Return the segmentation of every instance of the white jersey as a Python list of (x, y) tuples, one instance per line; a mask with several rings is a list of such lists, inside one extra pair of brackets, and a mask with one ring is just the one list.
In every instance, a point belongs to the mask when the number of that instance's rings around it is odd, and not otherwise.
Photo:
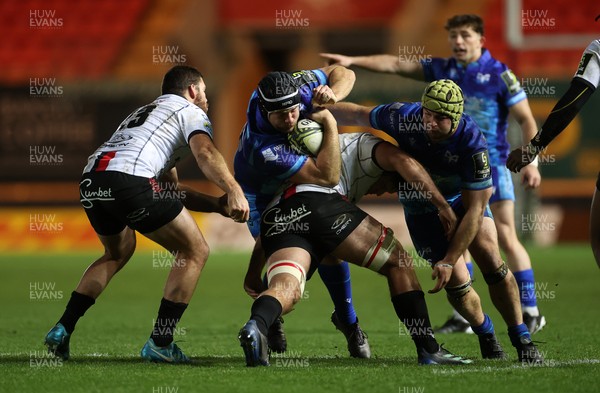
[(116, 171), (147, 178), (158, 177), (172, 168), (181, 159), (190, 154), (189, 138), (197, 133), (205, 133), (212, 139), (212, 128), (209, 118), (202, 109), (180, 96), (172, 94), (167, 94), (159, 97), (153, 102), (136, 110), (123, 121), (109, 140), (103, 144), (88, 158), (88, 162), (83, 172), (102, 171)]
[(341, 155), (341, 170), (339, 183), (333, 188), (326, 187), (313, 184), (303, 184), (291, 185), (287, 182), (269, 204), (267, 208), (270, 208), (278, 203), (283, 195), (288, 196), (295, 193), (303, 192), (338, 193), (345, 196), (352, 203), (357, 203), (366, 193), (373, 184), (380, 178), (384, 171), (377, 165), (373, 157), (374, 147), (383, 140), (369, 133), (346, 133), (344, 134), (339, 134), (339, 140)]
[(583, 54), (577, 70), (575, 76), (583, 79), (590, 83), (597, 88), (600, 84), (600, 40), (594, 40), (588, 45)]
[(342, 162), (340, 181), (334, 189), (348, 198), (351, 203), (357, 203), (366, 193), (369, 189), (381, 176), (383, 171), (377, 164), (373, 156), (374, 147), (383, 140), (369, 133), (348, 133), (339, 135), (340, 146)]

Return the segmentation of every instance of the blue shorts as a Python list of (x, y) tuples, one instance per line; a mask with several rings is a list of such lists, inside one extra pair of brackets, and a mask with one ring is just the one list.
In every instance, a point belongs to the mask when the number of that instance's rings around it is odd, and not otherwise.
[(515, 200), (514, 188), (510, 171), (508, 169), (504, 164), (499, 166), (492, 166), (491, 170), (492, 174), (493, 190), (492, 196), (490, 197), (489, 204), (496, 202), (504, 200)]
[[(441, 222), (436, 211), (422, 214), (407, 214), (405, 209), (405, 218), (413, 244), (419, 256), (432, 264), (436, 263), (445, 257), (449, 244), (447, 239)], [(465, 209), (462, 203), (462, 197), (459, 197), (452, 202), (451, 206), (455, 213), (459, 222), (464, 217)], [(483, 214), (486, 217), (493, 218), (488, 204)]]
[(249, 220), (247, 221), (247, 225), (253, 238), (257, 239), (260, 235), (261, 213), (262, 212), (257, 209), (253, 209), (251, 208), (249, 216)]

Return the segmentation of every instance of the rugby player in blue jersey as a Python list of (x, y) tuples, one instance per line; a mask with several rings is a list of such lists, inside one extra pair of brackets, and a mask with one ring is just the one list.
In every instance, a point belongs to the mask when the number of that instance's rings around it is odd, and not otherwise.
[[(541, 330), (547, 322), (537, 308), (534, 276), (529, 255), (517, 237), (514, 219), (514, 189), (510, 173), (505, 166), (509, 150), (507, 139), (508, 114), (512, 115), (520, 125), (524, 142), (528, 142), (537, 132), (537, 127), (529, 106), (526, 95), (512, 71), (504, 64), (493, 58), (488, 50), (483, 47), (485, 42), (483, 21), (478, 15), (457, 15), (448, 20), (445, 27), (448, 32), (448, 40), (454, 56), (447, 58), (427, 58), (417, 62), (402, 56), (382, 55), (352, 57), (334, 54), (322, 54), (329, 62), (349, 67), (353, 65), (380, 72), (394, 73), (411, 78), (428, 82), (439, 79), (451, 79), (459, 85), (465, 94), (465, 110), (475, 121), (487, 139), (493, 185), (493, 191), (490, 201), (501, 248), (505, 252), (506, 260), (518, 283), (524, 320), (532, 334)], [(522, 169), (522, 182), (526, 188), (537, 188), (541, 180), (536, 160)], [(468, 324), (456, 313), (436, 332), (442, 333), (459, 332), (470, 332)], [(472, 277), (472, 263), (467, 263), (468, 267)]]
[(432, 277), (436, 278), (450, 270), (450, 281), (440, 281), (431, 292), (436, 292), (445, 287), (450, 302), (469, 323), (473, 331), (478, 335), (483, 358), (503, 358), (504, 354), (496, 339), (492, 322), (482, 310), (479, 297), (471, 286), (472, 282), (465, 264), (458, 260), (468, 247), (478, 265), (489, 288), (491, 299), (507, 324), (511, 343), (516, 348), (519, 360), (526, 363), (538, 363), (543, 360), (532, 341), (527, 327), (523, 322), (517, 284), (512, 274), (502, 259), (498, 247), (496, 230), (488, 204), (492, 191), (492, 177), (486, 141), (476, 122), (463, 112), (463, 95), (459, 87), (451, 80), (438, 80), (429, 84), (424, 92), (421, 103), (395, 103), (370, 107), (349, 103), (339, 103), (330, 109), (340, 125), (368, 126), (384, 131), (396, 140), (400, 148), (420, 162), (427, 170), (437, 186), (454, 210), (459, 220), (455, 235), (448, 241), (435, 208), (428, 199), (415, 199), (399, 191), (399, 197), (404, 205), (405, 217), (411, 237), (419, 255), (432, 263), (434, 269)]
[[(247, 122), (243, 127), (234, 161), (235, 177), (240, 184), (249, 202), (251, 211), (248, 226), (252, 235), (257, 241), (251, 257), (252, 262), (264, 259), (259, 237), (261, 215), (280, 187), (287, 181), (298, 183), (310, 183), (333, 187), (338, 183), (334, 175), (339, 172), (339, 148), (335, 121), (329, 112), (320, 106), (332, 104), (346, 97), (353, 87), (355, 78), (353, 72), (341, 66), (331, 66), (322, 69), (297, 71), (292, 73), (280, 72), (271, 72), (260, 81), (258, 87), (252, 94), (247, 110)], [(335, 308), (331, 318), (335, 326), (345, 334), (351, 356), (369, 359), (371, 351), (366, 336), (361, 329), (353, 306), (349, 267), (347, 263), (337, 265), (319, 267), (319, 274), (330, 292)], [(292, 132), (298, 120), (308, 117), (324, 125), (324, 140), (320, 153), (313, 160), (293, 150), (287, 140), (287, 134)], [(285, 352), (287, 345), (280, 317), (270, 327), (268, 335), (270, 349), (277, 352)], [(246, 277), (245, 288), (252, 297), (259, 295), (252, 288), (259, 286), (260, 275)], [(336, 169), (332, 159), (338, 162)]]
[[(420, 164), (391, 144), (369, 134), (341, 134), (339, 139), (341, 154), (329, 145), (323, 144), (316, 158), (321, 160), (321, 154), (330, 154), (330, 164), (340, 170), (335, 173), (340, 182), (335, 186), (302, 182), (288, 182), (276, 194), (261, 217), (260, 237), (266, 258), (268, 288), (262, 289), (251, 307), (250, 319), (241, 329), (238, 337), (244, 352), (247, 366), (269, 366), (269, 359), (267, 338), (268, 330), (280, 315), (288, 313), (301, 298), (305, 283), (321, 263), (340, 263), (345, 260), (379, 273), (387, 278), (392, 304), (396, 314), (406, 327), (416, 347), (419, 364), (468, 364), (472, 362), (452, 354), (437, 343), (430, 324), (424, 294), (417, 279), (410, 255), (404, 250), (391, 231), (353, 204), (367, 192), (380, 193), (386, 190), (397, 188), (397, 182), (388, 187), (375, 183), (381, 180), (383, 170), (395, 171), (403, 176), (406, 181), (421, 184), (431, 198), (432, 203), (440, 213), (438, 220), (445, 233), (450, 237), (456, 222), (455, 214)], [(436, 291), (442, 288), (451, 276), (453, 270), (445, 266), (435, 266), (437, 276)], [(336, 130), (335, 119), (333, 124), (325, 124), (325, 140), (329, 143), (331, 132)], [(260, 273), (262, 265), (248, 267)]]

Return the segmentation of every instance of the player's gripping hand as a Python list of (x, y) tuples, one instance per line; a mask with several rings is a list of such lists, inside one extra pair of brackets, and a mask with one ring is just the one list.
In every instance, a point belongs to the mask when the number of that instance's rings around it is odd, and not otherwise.
[(350, 67), (352, 64), (352, 59), (348, 56), (341, 55), (337, 54), (327, 53), (322, 53), (318, 54), (327, 62), (327, 65), (340, 65), (346, 67)]
[(453, 271), (453, 265), (448, 263), (442, 260), (433, 265), (432, 280), (438, 279), (434, 288), (428, 291), (428, 293), (437, 293), (445, 287), (449, 281)]
[(312, 100), (314, 105), (322, 105), (335, 104), (338, 100), (335, 94), (331, 88), (327, 85), (320, 85), (313, 89), (313, 96)]
[(227, 194), (227, 207), (226, 212), (234, 221), (239, 222), (244, 222), (248, 221), (249, 217), (250, 210), (248, 202), (245, 197), (240, 187), (235, 187), (231, 192)]
[(512, 151), (508, 156), (506, 165), (509, 170), (515, 173), (517, 173), (524, 167), (528, 165), (536, 159), (537, 153), (531, 149), (529, 149), (529, 145), (518, 148)]

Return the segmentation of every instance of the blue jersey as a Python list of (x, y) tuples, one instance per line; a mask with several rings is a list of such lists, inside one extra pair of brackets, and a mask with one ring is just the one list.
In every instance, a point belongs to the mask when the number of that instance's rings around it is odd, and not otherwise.
[(517, 79), (510, 69), (504, 64), (493, 58), (488, 50), (483, 49), (481, 57), (476, 61), (464, 66), (460, 64), (453, 58), (435, 58), (421, 62), (425, 77), (428, 82), (440, 79), (450, 79), (457, 83), (461, 88), (465, 97), (465, 112), (473, 118), (487, 139), (489, 153), (492, 166), (505, 166), (510, 147), (507, 140), (508, 108), (527, 98), (525, 93)]
[[(287, 135), (274, 129), (268, 120), (265, 113), (260, 110), (257, 89), (251, 95), (247, 111), (247, 121), (242, 130), (237, 151), (234, 158), (234, 169), (235, 177), (245, 194), (251, 209), (248, 225), (253, 236), (258, 237), (260, 226), (260, 216), (277, 192), (287, 180), (300, 170), (308, 158), (292, 149), (287, 140)], [(300, 105), (300, 119), (304, 118), (306, 113), (312, 112), (313, 89), (318, 86), (328, 84), (328, 78), (322, 70), (304, 70), (291, 73), (296, 81), (301, 96)]]
[[(370, 122), (372, 127), (383, 131), (395, 139), (400, 148), (412, 156), (425, 167), (439, 190), (450, 203), (459, 197), (462, 189), (471, 190), (480, 190), (492, 187), (492, 180), (486, 141), (481, 131), (472, 119), (467, 115), (463, 114), (456, 131), (448, 138), (440, 142), (432, 142), (427, 135), (422, 118), (422, 107), (420, 103), (395, 103), (377, 106), (370, 112)], [(399, 198), (408, 213), (416, 214), (434, 211), (436, 207), (425, 197), (420, 197), (423, 191), (415, 188), (405, 189), (400, 186)]]

